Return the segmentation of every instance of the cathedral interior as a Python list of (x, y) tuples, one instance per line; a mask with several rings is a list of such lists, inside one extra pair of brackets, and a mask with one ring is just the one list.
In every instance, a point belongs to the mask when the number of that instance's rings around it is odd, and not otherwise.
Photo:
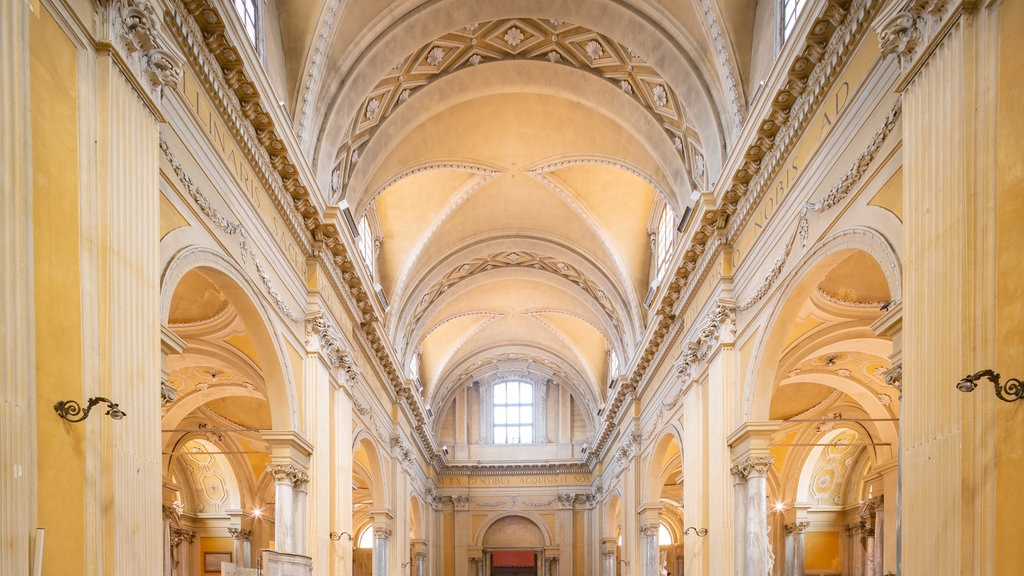
[(1024, 205), (1024, 2), (1017, 0), (8, 0), (0, 8), (0, 235), (0, 407), (0, 573), (21, 576), (720, 576), (1014, 575), (1024, 562), (1018, 529), (1024, 510), (1024, 401), (1024, 250), (1019, 242)]

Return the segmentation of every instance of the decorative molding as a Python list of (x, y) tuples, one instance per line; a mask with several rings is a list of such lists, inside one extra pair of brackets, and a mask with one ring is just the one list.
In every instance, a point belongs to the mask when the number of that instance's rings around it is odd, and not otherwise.
[(740, 94), (733, 64), (715, 13), (709, 0), (700, 0), (701, 8), (708, 27), (710, 36), (713, 41), (720, 66), (725, 77), (725, 83), (731, 106), (731, 116), (737, 133), (742, 129), (743, 119), (746, 114), (744, 103)]
[(736, 308), (720, 300), (708, 313), (705, 317), (703, 325), (695, 338), (684, 345), (682, 353), (673, 366), (673, 372), (679, 377), (681, 382), (673, 399), (662, 403), (662, 410), (672, 410), (678, 403), (682, 396), (685, 385), (695, 376), (694, 367), (708, 358), (716, 343), (721, 342), (730, 342), (735, 338), (736, 326)]
[(808, 234), (807, 217), (807, 212), (823, 213), (841, 202), (861, 179), (865, 173), (888, 136), (896, 126), (902, 107), (901, 97), (893, 106), (883, 122), (882, 126), (876, 131), (868, 145), (858, 156), (840, 180), (818, 202), (808, 202), (800, 212), (800, 223), (798, 228), (802, 245), (805, 248)]
[(167, 86), (175, 88), (182, 77), (182, 60), (165, 48), (166, 40), (159, 29), (160, 17), (149, 0), (115, 0), (111, 5), (114, 36), (120, 46), (128, 56), (129, 61), (133, 61), (148, 80), (155, 96), (159, 97), (162, 87)]
[(809, 522), (797, 522), (793, 523), (784, 525), (784, 528), (787, 534), (791, 534), (798, 535), (803, 533), (809, 528), (810, 524)]
[(523, 250), (506, 250), (470, 260), (449, 271), (445, 276), (427, 289), (417, 304), (412, 316), (407, 324), (411, 327), (418, 323), (432, 305), (453, 287), (477, 274), (503, 268), (530, 268), (558, 275), (581, 289), (600, 306), (615, 328), (620, 328), (622, 324), (621, 318), (604, 290), (577, 267), (557, 258)]
[[(665, 131), (667, 137), (686, 141), (690, 146), (675, 146), (688, 171), (686, 153), (703, 155), (696, 132), (686, 119), (684, 107), (670, 85), (651, 65), (632, 50), (595, 31), (565, 22), (525, 18), (512, 18), (485, 22), (452, 31), (421, 46), (386, 73), (366, 97), (352, 120), (348, 137), (340, 146), (337, 155), (341, 189), (346, 188), (359, 158), (382, 124), (393, 112), (426, 86), (447, 75), (462, 69), (493, 62), (525, 59), (570, 67), (591, 73), (619, 87), (649, 113)], [(727, 75), (736, 86), (731, 71)], [(367, 115), (372, 103), (374, 112)]]
[(882, 372), (885, 384), (894, 388), (902, 394), (902, 362), (895, 362), (891, 368)]
[[(887, 137), (897, 125), (896, 121), (901, 111), (901, 100), (897, 100), (865, 150), (861, 152), (841, 179), (818, 202), (809, 202), (800, 211), (797, 226), (782, 252), (773, 262), (772, 266), (761, 282), (751, 295), (736, 308), (741, 311), (745, 311), (763, 299), (780, 276), (787, 262), (796, 238), (801, 237), (802, 247), (806, 247), (806, 243), (809, 233), (808, 212), (822, 213), (836, 205), (845, 198), (863, 176)], [(826, 295), (826, 299), (839, 304), (847, 304), (838, 301)]]
[(907, 0), (895, 4), (881, 16), (875, 27), (882, 56), (895, 55), (901, 70), (905, 74), (911, 71), (924, 51), (940, 34), (948, 17), (952, 14), (958, 3), (948, 0)]
[(171, 151), (167, 142), (161, 133), (159, 140), (159, 147), (184, 188), (206, 217), (219, 229), (226, 234), (239, 236), (242, 262), (244, 263), (247, 258), (252, 261), (258, 276), (270, 298), (281, 312), (289, 319), (294, 322), (300, 321), (301, 317), (290, 309), (277, 291), (256, 254), (251, 247), (246, 233), (242, 225), (227, 218), (220, 213), (187, 174), (179, 161)]
[(768, 455), (752, 455), (743, 459), (731, 468), (732, 474), (739, 476), (745, 479), (749, 479), (753, 477), (761, 477), (765, 476), (774, 463), (774, 456)]
[(669, 197), (659, 183), (650, 176), (634, 166), (613, 158), (587, 157), (585, 158), (574, 158), (555, 161), (527, 170), (527, 173), (539, 179), (548, 173), (570, 167), (596, 165), (604, 166), (618, 169), (628, 173), (642, 180), (653, 188), (657, 194), (666, 199)]
[(297, 134), (300, 142), (305, 143), (307, 136), (311, 109), (322, 70), (328, 43), (335, 20), (341, 5), (341, 0), (332, 0), (328, 8), (326, 16), (320, 26), (315, 49), (303, 89), (301, 111), (297, 127)]

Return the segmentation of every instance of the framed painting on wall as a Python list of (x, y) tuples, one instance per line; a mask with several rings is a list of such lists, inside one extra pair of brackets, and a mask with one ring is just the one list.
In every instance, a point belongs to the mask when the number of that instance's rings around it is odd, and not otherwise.
[(232, 552), (205, 552), (204, 556), (203, 571), (209, 573), (215, 573), (219, 574), (221, 571), (221, 563), (226, 562), (232, 562)]

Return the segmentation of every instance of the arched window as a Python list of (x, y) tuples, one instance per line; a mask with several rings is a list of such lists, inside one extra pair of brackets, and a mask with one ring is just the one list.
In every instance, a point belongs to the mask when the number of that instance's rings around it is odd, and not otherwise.
[(357, 541), (357, 548), (366, 549), (373, 548), (373, 543), (374, 531), (372, 523), (362, 531)]
[(660, 523), (658, 531), (658, 542), (659, 546), (669, 546), (673, 544), (672, 537), (670, 532), (664, 523)]
[(508, 381), (493, 385), (493, 436), (495, 444), (520, 444), (533, 443), (533, 414), (534, 410), (533, 401), (534, 397), (532, 383), (518, 381)]
[(369, 222), (367, 217), (363, 216), (359, 221), (357, 228), (358, 235), (357, 242), (358, 250), (371, 274), (375, 275), (374, 248), (374, 243)]
[(800, 12), (806, 4), (806, 0), (782, 0), (782, 36), (783, 40), (787, 39), (795, 26), (796, 20)]
[(676, 230), (675, 227), (675, 214), (671, 206), (666, 205), (663, 209), (656, 234), (655, 245), (655, 259), (656, 281), (660, 281), (668, 264), (669, 259), (672, 254), (674, 247)]
[(255, 0), (234, 0), (235, 8), (244, 27), (246, 33), (255, 48), (257, 45), (257, 10)]

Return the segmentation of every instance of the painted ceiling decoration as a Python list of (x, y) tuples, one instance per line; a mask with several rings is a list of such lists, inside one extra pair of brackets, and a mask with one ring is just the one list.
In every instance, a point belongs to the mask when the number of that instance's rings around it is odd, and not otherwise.
[(345, 198), (349, 179), (363, 152), (381, 124), (399, 107), (425, 86), (461, 69), (499, 61), (528, 59), (581, 69), (611, 82), (650, 113), (662, 127), (679, 155), (693, 183), (703, 190), (707, 187), (706, 169), (700, 139), (694, 127), (688, 123), (684, 105), (663, 77), (640, 55), (613, 39), (587, 28), (558, 20), (522, 18), (511, 18), (480, 23), (455, 30), (424, 45), (395, 65), (378, 83), (366, 98), (352, 122), (348, 139), (339, 150), (331, 185), (334, 192)]

